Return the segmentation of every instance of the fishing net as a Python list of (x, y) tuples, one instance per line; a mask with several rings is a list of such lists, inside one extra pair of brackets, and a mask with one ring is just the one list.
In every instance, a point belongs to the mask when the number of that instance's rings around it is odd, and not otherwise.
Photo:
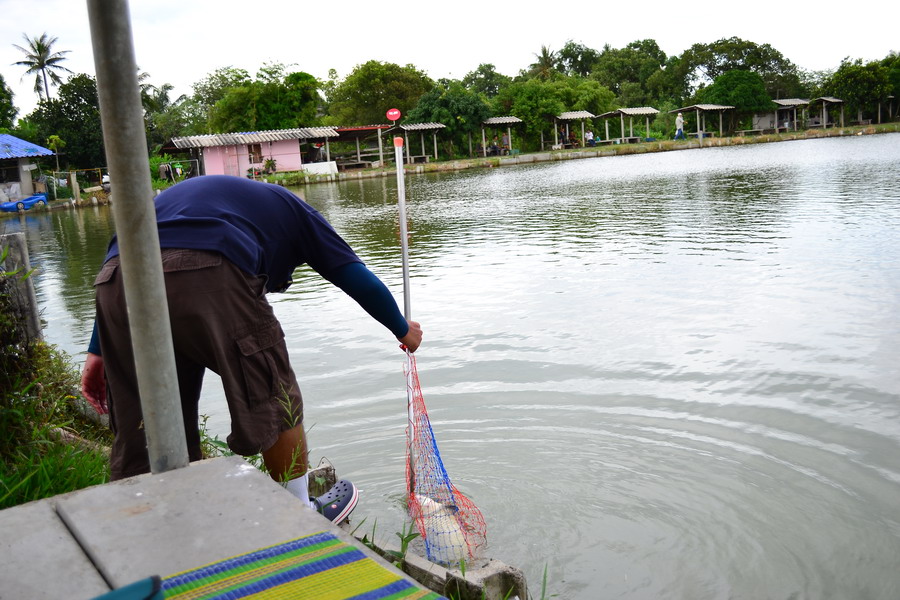
[(409, 421), (407, 431), (407, 456), (406, 467), (408, 486), (408, 507), (410, 516), (414, 521), (424, 543), (427, 559), (447, 565), (457, 565), (464, 561), (469, 564), (478, 557), (486, 542), (486, 526), (480, 510), (452, 484), (444, 466), (436, 443), (422, 394), (413, 353), (407, 352), (408, 362), (406, 366), (409, 404)]
[[(477, 559), (486, 542), (486, 526), (482, 515), (476, 506), (451, 483), (441, 459), (427, 413), (412, 352), (406, 351), (408, 361), (406, 366), (408, 411), (406, 475), (408, 486), (408, 510), (424, 543), (427, 559), (450, 566)], [(406, 319), (411, 319), (408, 240), (403, 161), (403, 137), (394, 137), (397, 177), (399, 220), (403, 267), (404, 315)], [(387, 112), (388, 119), (395, 120), (400, 116), (399, 110), (393, 109)]]

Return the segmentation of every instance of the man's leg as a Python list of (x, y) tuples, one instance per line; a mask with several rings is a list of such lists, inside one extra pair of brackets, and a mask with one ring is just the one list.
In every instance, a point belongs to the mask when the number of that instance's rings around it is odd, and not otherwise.
[(262, 452), (265, 464), (272, 478), (280, 482), (288, 481), (305, 475), (308, 470), (308, 453), (304, 429), (302, 423), (281, 433), (273, 446)]

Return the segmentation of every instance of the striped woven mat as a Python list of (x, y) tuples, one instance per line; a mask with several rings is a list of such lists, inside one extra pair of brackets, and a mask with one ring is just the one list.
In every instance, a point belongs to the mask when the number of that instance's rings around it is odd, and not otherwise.
[(437, 600), (443, 597), (413, 584), (369, 558), (359, 549), (343, 542), (330, 533), (321, 532), (164, 578), (162, 582), (165, 599), (198, 600), (251, 598), (256, 599), (374, 600), (378, 599)]

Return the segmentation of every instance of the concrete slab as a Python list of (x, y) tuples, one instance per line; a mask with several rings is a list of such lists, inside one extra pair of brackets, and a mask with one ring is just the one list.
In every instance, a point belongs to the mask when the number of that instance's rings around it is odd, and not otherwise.
[[(149, 474), (78, 492), (59, 501), (57, 511), (104, 577), (116, 588), (151, 575), (167, 576), (316, 532), (327, 531), (344, 541), (360, 547), (359, 543), (316, 512), (299, 504), (296, 498), (257, 469), (236, 456), (196, 462), (185, 468), (158, 474)], [(390, 571), (408, 577), (379, 560)], [(371, 558), (377, 556), (367, 548), (362, 548)]]
[(53, 600), (61, 598), (69, 598), (73, 600), (86, 600), (105, 593), (111, 590), (96, 570), (90, 560), (71, 536), (55, 511), (53, 500), (43, 500), (0, 511), (0, 600)]

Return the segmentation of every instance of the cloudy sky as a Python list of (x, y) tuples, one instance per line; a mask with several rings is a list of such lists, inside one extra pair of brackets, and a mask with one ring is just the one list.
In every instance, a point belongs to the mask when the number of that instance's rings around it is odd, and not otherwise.
[[(493, 2), (462, 0), (439, 2), (399, 0), (344, 0), (320, 2), (275, 0), (131, 0), (130, 6), (137, 63), (153, 85), (171, 84), (176, 87), (172, 98), (191, 93), (191, 85), (219, 67), (232, 66), (246, 69), (253, 76), (264, 62), (281, 62), (325, 80), (332, 68), (343, 78), (357, 65), (373, 59), (405, 65), (411, 63), (433, 78), (461, 78), (482, 63), (492, 63), (501, 74), (514, 75), (534, 61), (542, 45), (558, 51), (569, 39), (598, 50), (606, 44), (618, 48), (638, 39), (655, 39), (667, 56), (680, 54), (692, 45), (735, 36), (761, 44), (768, 43), (800, 67), (809, 70), (835, 69), (845, 57), (877, 60), (900, 48), (896, 25), (900, 20), (900, 4), (867, 2), (847, 8), (858, 17), (824, 3), (795, 4), (772, 1), (682, 4), (649, 0), (630, 3), (572, 0), (565, 2)], [(80, 0), (0, 0), (0, 73), (15, 94), (14, 102), (24, 117), (36, 106), (33, 77), (23, 78), (24, 68), (11, 65), (25, 56), (12, 44), (25, 45), (23, 34), (33, 37), (46, 33), (58, 38), (54, 50), (69, 50), (65, 64), (76, 73), (94, 74), (86, 1)]]

